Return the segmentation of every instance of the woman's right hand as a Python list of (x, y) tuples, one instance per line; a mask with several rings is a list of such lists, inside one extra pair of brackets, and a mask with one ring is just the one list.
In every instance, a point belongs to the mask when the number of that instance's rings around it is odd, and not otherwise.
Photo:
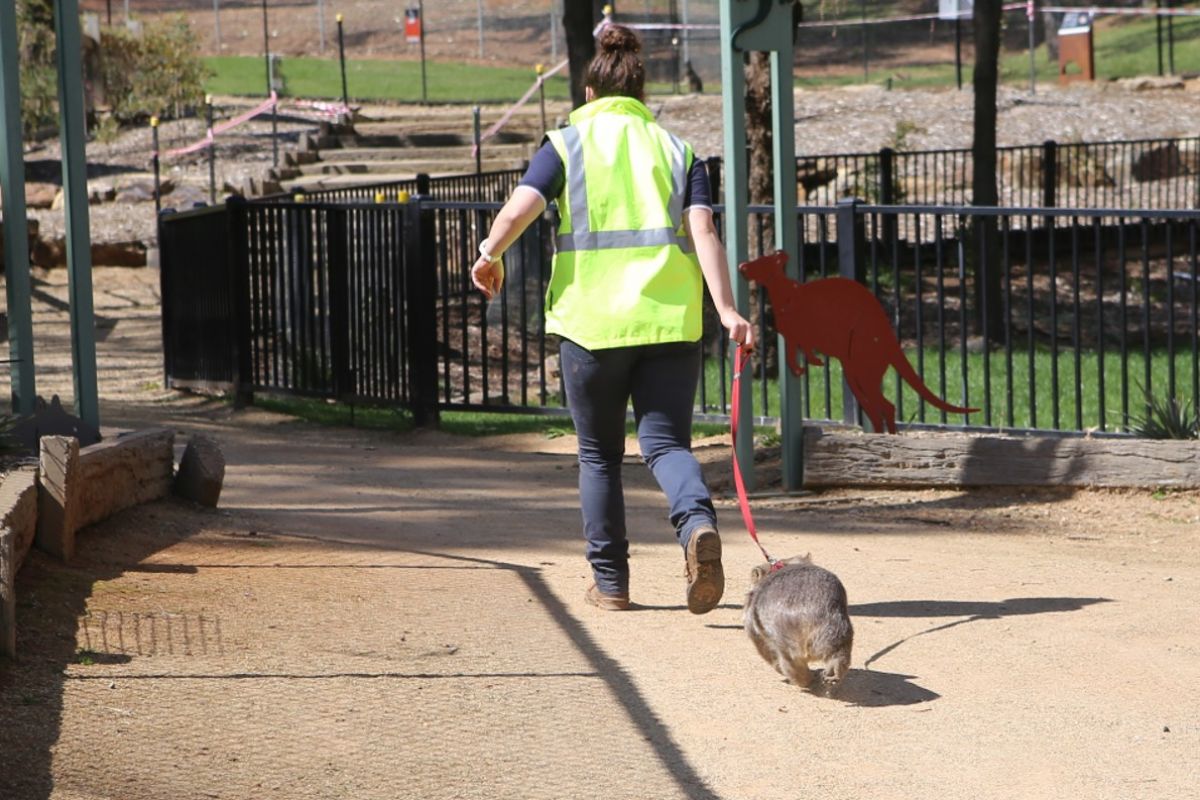
[(755, 345), (753, 325), (734, 309), (729, 309), (720, 314), (721, 324), (727, 329), (730, 339), (748, 351), (752, 351)]
[(492, 261), (480, 256), (471, 269), (471, 275), (473, 283), (485, 296), (489, 301), (499, 292), (504, 282), (504, 268), (502, 258)]

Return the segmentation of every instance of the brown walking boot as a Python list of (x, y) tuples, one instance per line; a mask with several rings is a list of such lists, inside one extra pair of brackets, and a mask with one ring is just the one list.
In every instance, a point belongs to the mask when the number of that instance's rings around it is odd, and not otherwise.
[(626, 610), (631, 606), (628, 594), (613, 595), (602, 593), (594, 582), (586, 591), (585, 599), (589, 604), (604, 610), (615, 611)]
[(695, 614), (704, 614), (714, 609), (722, 598), (724, 587), (724, 577), (721, 559), (721, 542), (717, 531), (710, 527), (705, 526), (696, 529), (691, 535), (685, 552), (687, 581), (686, 597), (689, 611)]

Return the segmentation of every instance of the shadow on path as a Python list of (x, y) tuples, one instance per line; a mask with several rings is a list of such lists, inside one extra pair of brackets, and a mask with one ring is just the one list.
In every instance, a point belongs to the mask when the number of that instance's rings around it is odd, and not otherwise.
[[(34, 548), (17, 576), (18, 618), (17, 661), (0, 661), (0, 712), (5, 720), (0, 728), (0, 797), (4, 800), (47, 800), (55, 794), (54, 751), (61, 734), (66, 682), (79, 677), (70, 673), (75, 664), (128, 664), (133, 656), (124, 652), (111, 652), (97, 641), (94, 650), (85, 642), (81, 648), (76, 642), (80, 630), (87, 630), (88, 604), (98, 583), (118, 578), (151, 555), (192, 536), (214, 518), (210, 512), (198, 511), (187, 516), (188, 524), (174, 529), (157, 529), (135, 536), (122, 522), (145, 511), (130, 509), (81, 532), (76, 558), (66, 565)], [(149, 565), (141, 565), (144, 571), (156, 571)], [(126, 643), (111, 645), (123, 651)], [(131, 650), (136, 646), (132, 640), (127, 643)]]
[(409, 550), (415, 554), (488, 565), (515, 573), (535, 596), (580, 653), (591, 663), (596, 672), (623, 706), (630, 719), (640, 730), (645, 741), (653, 747), (662, 765), (686, 795), (694, 800), (720, 800), (719, 796), (711, 790), (690, 763), (679, 745), (620, 663), (608, 655), (547, 585), (537, 569), (515, 564), (459, 555)]
[(869, 657), (864, 663), (865, 667), (914, 638), (981, 620), (995, 620), (1010, 616), (1076, 611), (1097, 603), (1113, 602), (1106, 598), (1034, 597), (1030, 598), (1016, 598), (993, 602), (985, 601), (899, 601), (850, 605), (849, 610), (851, 616), (868, 616), (890, 618), (917, 618), (961, 616), (966, 618), (932, 627), (896, 641)]

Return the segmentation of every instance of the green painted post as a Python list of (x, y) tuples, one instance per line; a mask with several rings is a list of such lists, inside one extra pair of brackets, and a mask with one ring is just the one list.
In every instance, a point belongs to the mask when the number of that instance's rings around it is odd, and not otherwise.
[[(796, 163), (795, 152), (794, 94), (792, 72), (793, 57), (792, 48), (771, 52), (772, 87), (774, 191), (775, 203), (774, 226), (776, 248), (789, 254), (785, 273), (794, 280), (800, 280), (797, 253), (797, 233), (795, 216), (797, 205), (797, 184), (794, 167), (786, 167)], [(787, 368), (780, 370), (780, 398), (782, 482), (785, 492), (801, 489), (803, 458), (803, 419), (801, 411), (802, 394), (800, 380)], [(788, 351), (781, 335), (778, 340), (778, 352), (782, 354)]]
[(95, 338), (88, 202), (84, 140), (86, 125), (83, 104), (81, 45), (78, 0), (57, 0), (55, 7), (56, 52), (63, 179), (73, 370), (76, 416), (98, 428), (100, 424), (98, 406)]
[[(766, 3), (755, 4), (730, 0), (721, 0), (720, 9), (725, 169), (725, 237), (736, 302), (744, 315), (749, 309), (748, 285), (736, 272), (737, 264), (747, 259), (747, 167), (745, 117), (745, 78), (742, 51), (763, 51), (771, 54), (775, 248), (789, 253), (788, 276), (798, 279), (796, 222), (797, 192), (795, 175), (794, 90), (792, 73), (794, 24), (792, 4)], [(802, 483), (803, 441), (800, 381), (787, 370), (782, 370), (780, 406), (784, 490), (799, 489)], [(739, 441), (736, 454), (749, 488), (753, 485), (753, 437), (746, 436)], [(749, 380), (741, 382), (739, 428), (751, 431), (752, 416)], [(786, 352), (781, 338), (780, 352)]]
[(0, 193), (3, 197), (4, 259), (6, 280), (12, 409), (15, 415), (32, 414), (35, 409), (36, 392), (32, 329), (30, 269), (21, 123), (18, 48), (14, 4), (0, 1), (0, 152)]
[[(721, 65), (722, 69), (724, 170), (724, 236), (734, 297), (739, 312), (749, 317), (749, 286), (738, 273), (737, 266), (748, 258), (747, 211), (748, 186), (744, 105), (745, 97), (745, 78), (742, 53), (734, 50), (731, 43), (733, 29), (738, 22), (732, 18), (732, 0), (722, 0), (720, 5)], [(742, 379), (738, 381), (740, 417), (737, 421), (739, 429), (747, 433), (740, 438), (734, 455), (738, 460), (747, 490), (752, 491), (756, 486), (753, 453), (753, 407), (750, 381)]]

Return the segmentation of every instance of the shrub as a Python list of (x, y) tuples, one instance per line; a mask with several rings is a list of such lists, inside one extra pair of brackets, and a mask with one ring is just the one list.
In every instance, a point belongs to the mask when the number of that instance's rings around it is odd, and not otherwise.
[(203, 83), (208, 72), (200, 59), (196, 38), (182, 15), (146, 25), (140, 36), (124, 29), (105, 29), (102, 34), (101, 49), (101, 75), (113, 116), (121, 123), (143, 122), (156, 115), (163, 118), (179, 117), (203, 103)]
[(1141, 418), (1134, 419), (1132, 431), (1137, 436), (1153, 439), (1179, 439), (1184, 440), (1200, 438), (1200, 412), (1193, 408), (1190, 401), (1176, 397), (1158, 398), (1148, 391), (1144, 391), (1146, 406), (1146, 414)]
[(17, 18), (19, 61), (21, 65), (21, 112), (24, 134), (28, 136), (55, 123), (57, 109), (57, 84), (54, 63), (54, 28), (53, 7), (49, 0), (17, 0)]

